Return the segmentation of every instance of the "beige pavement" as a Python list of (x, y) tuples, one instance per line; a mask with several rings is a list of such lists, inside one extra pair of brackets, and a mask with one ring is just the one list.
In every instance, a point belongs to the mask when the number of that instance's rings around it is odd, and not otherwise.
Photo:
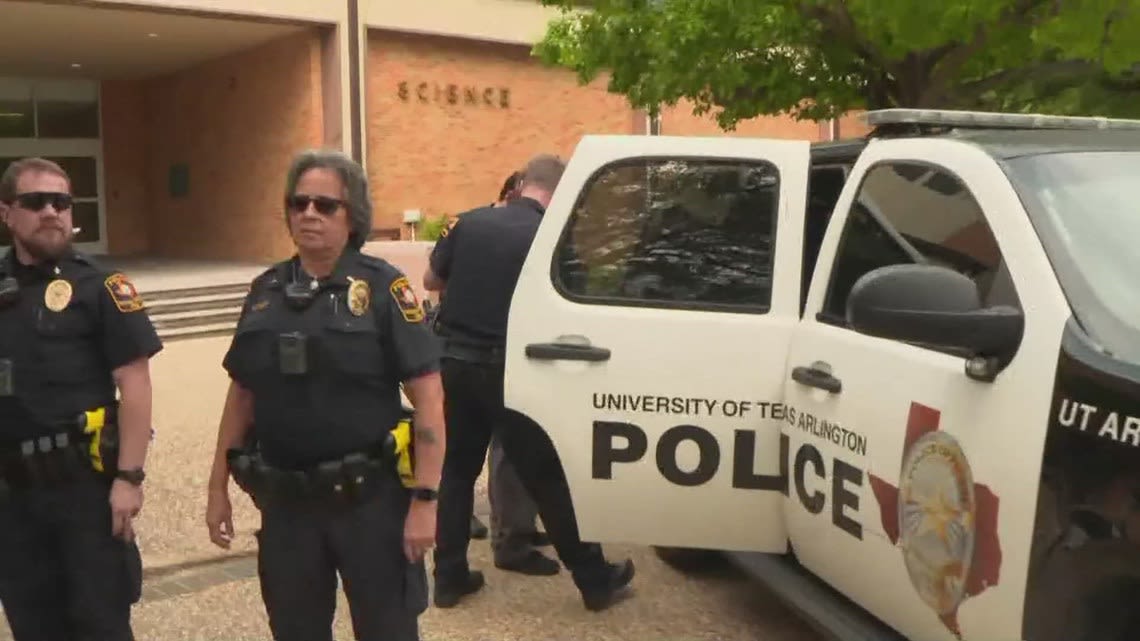
[[(632, 554), (639, 569), (634, 597), (605, 612), (592, 614), (583, 609), (567, 574), (548, 578), (517, 576), (489, 568), (487, 543), (475, 542), (472, 552), (473, 565), (486, 569), (489, 582), (483, 591), (457, 608), (448, 610), (429, 609), (421, 619), (422, 641), (820, 641), (817, 636), (753, 584), (734, 574), (698, 579), (687, 578), (663, 565), (645, 549), (612, 546), (612, 555)], [(138, 641), (250, 641), (270, 638), (255, 578), (248, 578), (180, 597), (144, 602), (136, 609), (135, 628)], [(335, 626), (337, 641), (353, 640), (349, 615), (343, 596), (339, 600)]]
[[(209, 542), (204, 524), (205, 490), (227, 379), (219, 364), (230, 339), (223, 337), (171, 342), (153, 361), (155, 439), (149, 456), (146, 502), (137, 524), (147, 577), (144, 598), (135, 610), (135, 625), (139, 641), (239, 641), (269, 638), (252, 559), (234, 559), (224, 564), (177, 571), (184, 564), (215, 559), (223, 552)], [(808, 628), (754, 585), (735, 575), (689, 578), (663, 565), (645, 548), (608, 546), (610, 556), (633, 555), (638, 565), (635, 598), (599, 615), (585, 612), (567, 573), (551, 578), (526, 577), (497, 571), (491, 566), (487, 541), (472, 541), (472, 565), (488, 572), (488, 586), (470, 601), (452, 611), (431, 609), (422, 617), (424, 641), (555, 641), (625, 640), (642, 641), (754, 640), (759, 641), (818, 641)], [(238, 536), (233, 553), (255, 551), (252, 531), (258, 527), (258, 515), (248, 500), (235, 486), (232, 490)], [(337, 617), (337, 639), (353, 639), (343, 595)], [(486, 516), (485, 474), (479, 485), (479, 511)], [(7, 638), (6, 624), (0, 631), (0, 638)]]

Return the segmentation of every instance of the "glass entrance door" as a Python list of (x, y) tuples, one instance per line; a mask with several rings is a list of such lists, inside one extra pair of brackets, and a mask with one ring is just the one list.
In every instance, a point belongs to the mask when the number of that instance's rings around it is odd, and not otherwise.
[[(95, 82), (71, 80), (32, 80), (0, 77), (0, 172), (4, 171), (13, 160), (36, 155), (58, 163), (71, 177), (73, 198), (73, 225), (79, 229), (74, 239), (77, 249), (86, 253), (101, 254), (106, 252), (105, 208), (102, 154), (99, 126), (98, 90)], [(0, 223), (0, 247), (6, 249), (12, 242), (6, 226)]]

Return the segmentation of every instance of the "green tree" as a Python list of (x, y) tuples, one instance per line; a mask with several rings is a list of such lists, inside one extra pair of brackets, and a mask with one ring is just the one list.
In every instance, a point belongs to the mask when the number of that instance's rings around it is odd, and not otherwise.
[(417, 225), (416, 239), (423, 241), (436, 241), (441, 237), (443, 230), (449, 225), (449, 217), (445, 214), (441, 214), (433, 218), (423, 217)]
[(591, 0), (541, 0), (562, 10), (533, 52), (547, 64), (570, 68), (584, 85), (608, 71), (610, 92), (625, 95), (633, 106), (651, 111), (688, 98), (697, 114), (713, 112), (722, 128), (731, 129), (738, 121), (761, 115), (787, 114), (797, 119), (826, 119), (852, 110), (897, 107), (988, 109), (1009, 111), (1140, 116), (1140, 0)]

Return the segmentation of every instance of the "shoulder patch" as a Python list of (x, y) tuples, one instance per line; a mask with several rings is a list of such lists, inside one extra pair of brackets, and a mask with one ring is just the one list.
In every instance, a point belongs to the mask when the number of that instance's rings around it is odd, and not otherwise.
[(133, 284), (124, 273), (115, 272), (106, 278), (104, 284), (119, 311), (125, 313), (143, 310), (145, 306), (142, 298)]
[(424, 314), (423, 309), (417, 297), (408, 280), (405, 276), (398, 276), (389, 286), (390, 293), (400, 309), (402, 315), (407, 322), (412, 323), (417, 323), (424, 319)]

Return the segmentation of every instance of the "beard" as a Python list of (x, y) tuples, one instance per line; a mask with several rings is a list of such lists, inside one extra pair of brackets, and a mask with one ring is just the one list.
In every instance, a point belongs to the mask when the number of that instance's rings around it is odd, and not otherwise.
[(72, 233), (70, 229), (48, 226), (40, 228), (27, 237), (18, 240), (28, 254), (40, 261), (51, 261), (59, 259), (70, 252), (72, 245)]

